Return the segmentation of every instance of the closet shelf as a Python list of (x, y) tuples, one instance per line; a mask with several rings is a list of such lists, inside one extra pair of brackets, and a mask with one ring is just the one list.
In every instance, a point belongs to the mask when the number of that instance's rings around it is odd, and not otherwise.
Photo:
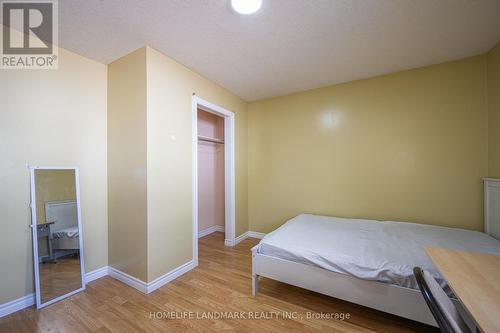
[(198, 135), (198, 140), (201, 141), (215, 143), (220, 144), (224, 144), (224, 140), (222, 139), (212, 138)]

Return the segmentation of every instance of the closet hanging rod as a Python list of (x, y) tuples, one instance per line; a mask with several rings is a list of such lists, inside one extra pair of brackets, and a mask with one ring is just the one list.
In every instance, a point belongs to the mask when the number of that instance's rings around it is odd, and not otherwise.
[(212, 138), (198, 135), (198, 140), (201, 141), (215, 143), (220, 144), (224, 144), (224, 140), (220, 139)]

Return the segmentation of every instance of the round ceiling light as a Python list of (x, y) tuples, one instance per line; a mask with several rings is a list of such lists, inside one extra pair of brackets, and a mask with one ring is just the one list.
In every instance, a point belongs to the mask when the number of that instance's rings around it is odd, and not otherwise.
[(237, 13), (246, 15), (255, 13), (259, 10), (262, 4), (262, 0), (231, 0), (231, 3), (232, 7)]

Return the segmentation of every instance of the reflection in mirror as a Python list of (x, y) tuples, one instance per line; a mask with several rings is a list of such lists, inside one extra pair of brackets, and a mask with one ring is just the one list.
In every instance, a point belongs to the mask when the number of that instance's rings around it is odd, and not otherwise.
[(33, 226), (33, 238), (35, 261), (35, 268), (37, 299), (37, 306), (42, 307), (84, 289), (83, 277), (83, 254), (79, 213), (78, 177), (76, 169), (62, 169), (32, 168), (32, 176), (32, 204)]

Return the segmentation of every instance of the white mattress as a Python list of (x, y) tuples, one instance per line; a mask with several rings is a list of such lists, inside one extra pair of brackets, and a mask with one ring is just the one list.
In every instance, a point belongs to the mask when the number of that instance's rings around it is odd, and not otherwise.
[(258, 245), (257, 252), (266, 255), (315, 266), (336, 272), (351, 275), (361, 279), (378, 281), (415, 289), (418, 288), (413, 276), (413, 266), (419, 266), (430, 272), (447, 292), (451, 292), (425, 252), (424, 247), (431, 246), (500, 255), (500, 242), (484, 233), (460, 229), (401, 222), (348, 219), (304, 214), (293, 218), (274, 231), (266, 235)]
[(79, 236), (79, 232), (78, 227), (75, 226), (75, 227), (66, 228), (58, 230), (52, 232), (53, 238), (59, 239), (64, 238), (76, 238)]

